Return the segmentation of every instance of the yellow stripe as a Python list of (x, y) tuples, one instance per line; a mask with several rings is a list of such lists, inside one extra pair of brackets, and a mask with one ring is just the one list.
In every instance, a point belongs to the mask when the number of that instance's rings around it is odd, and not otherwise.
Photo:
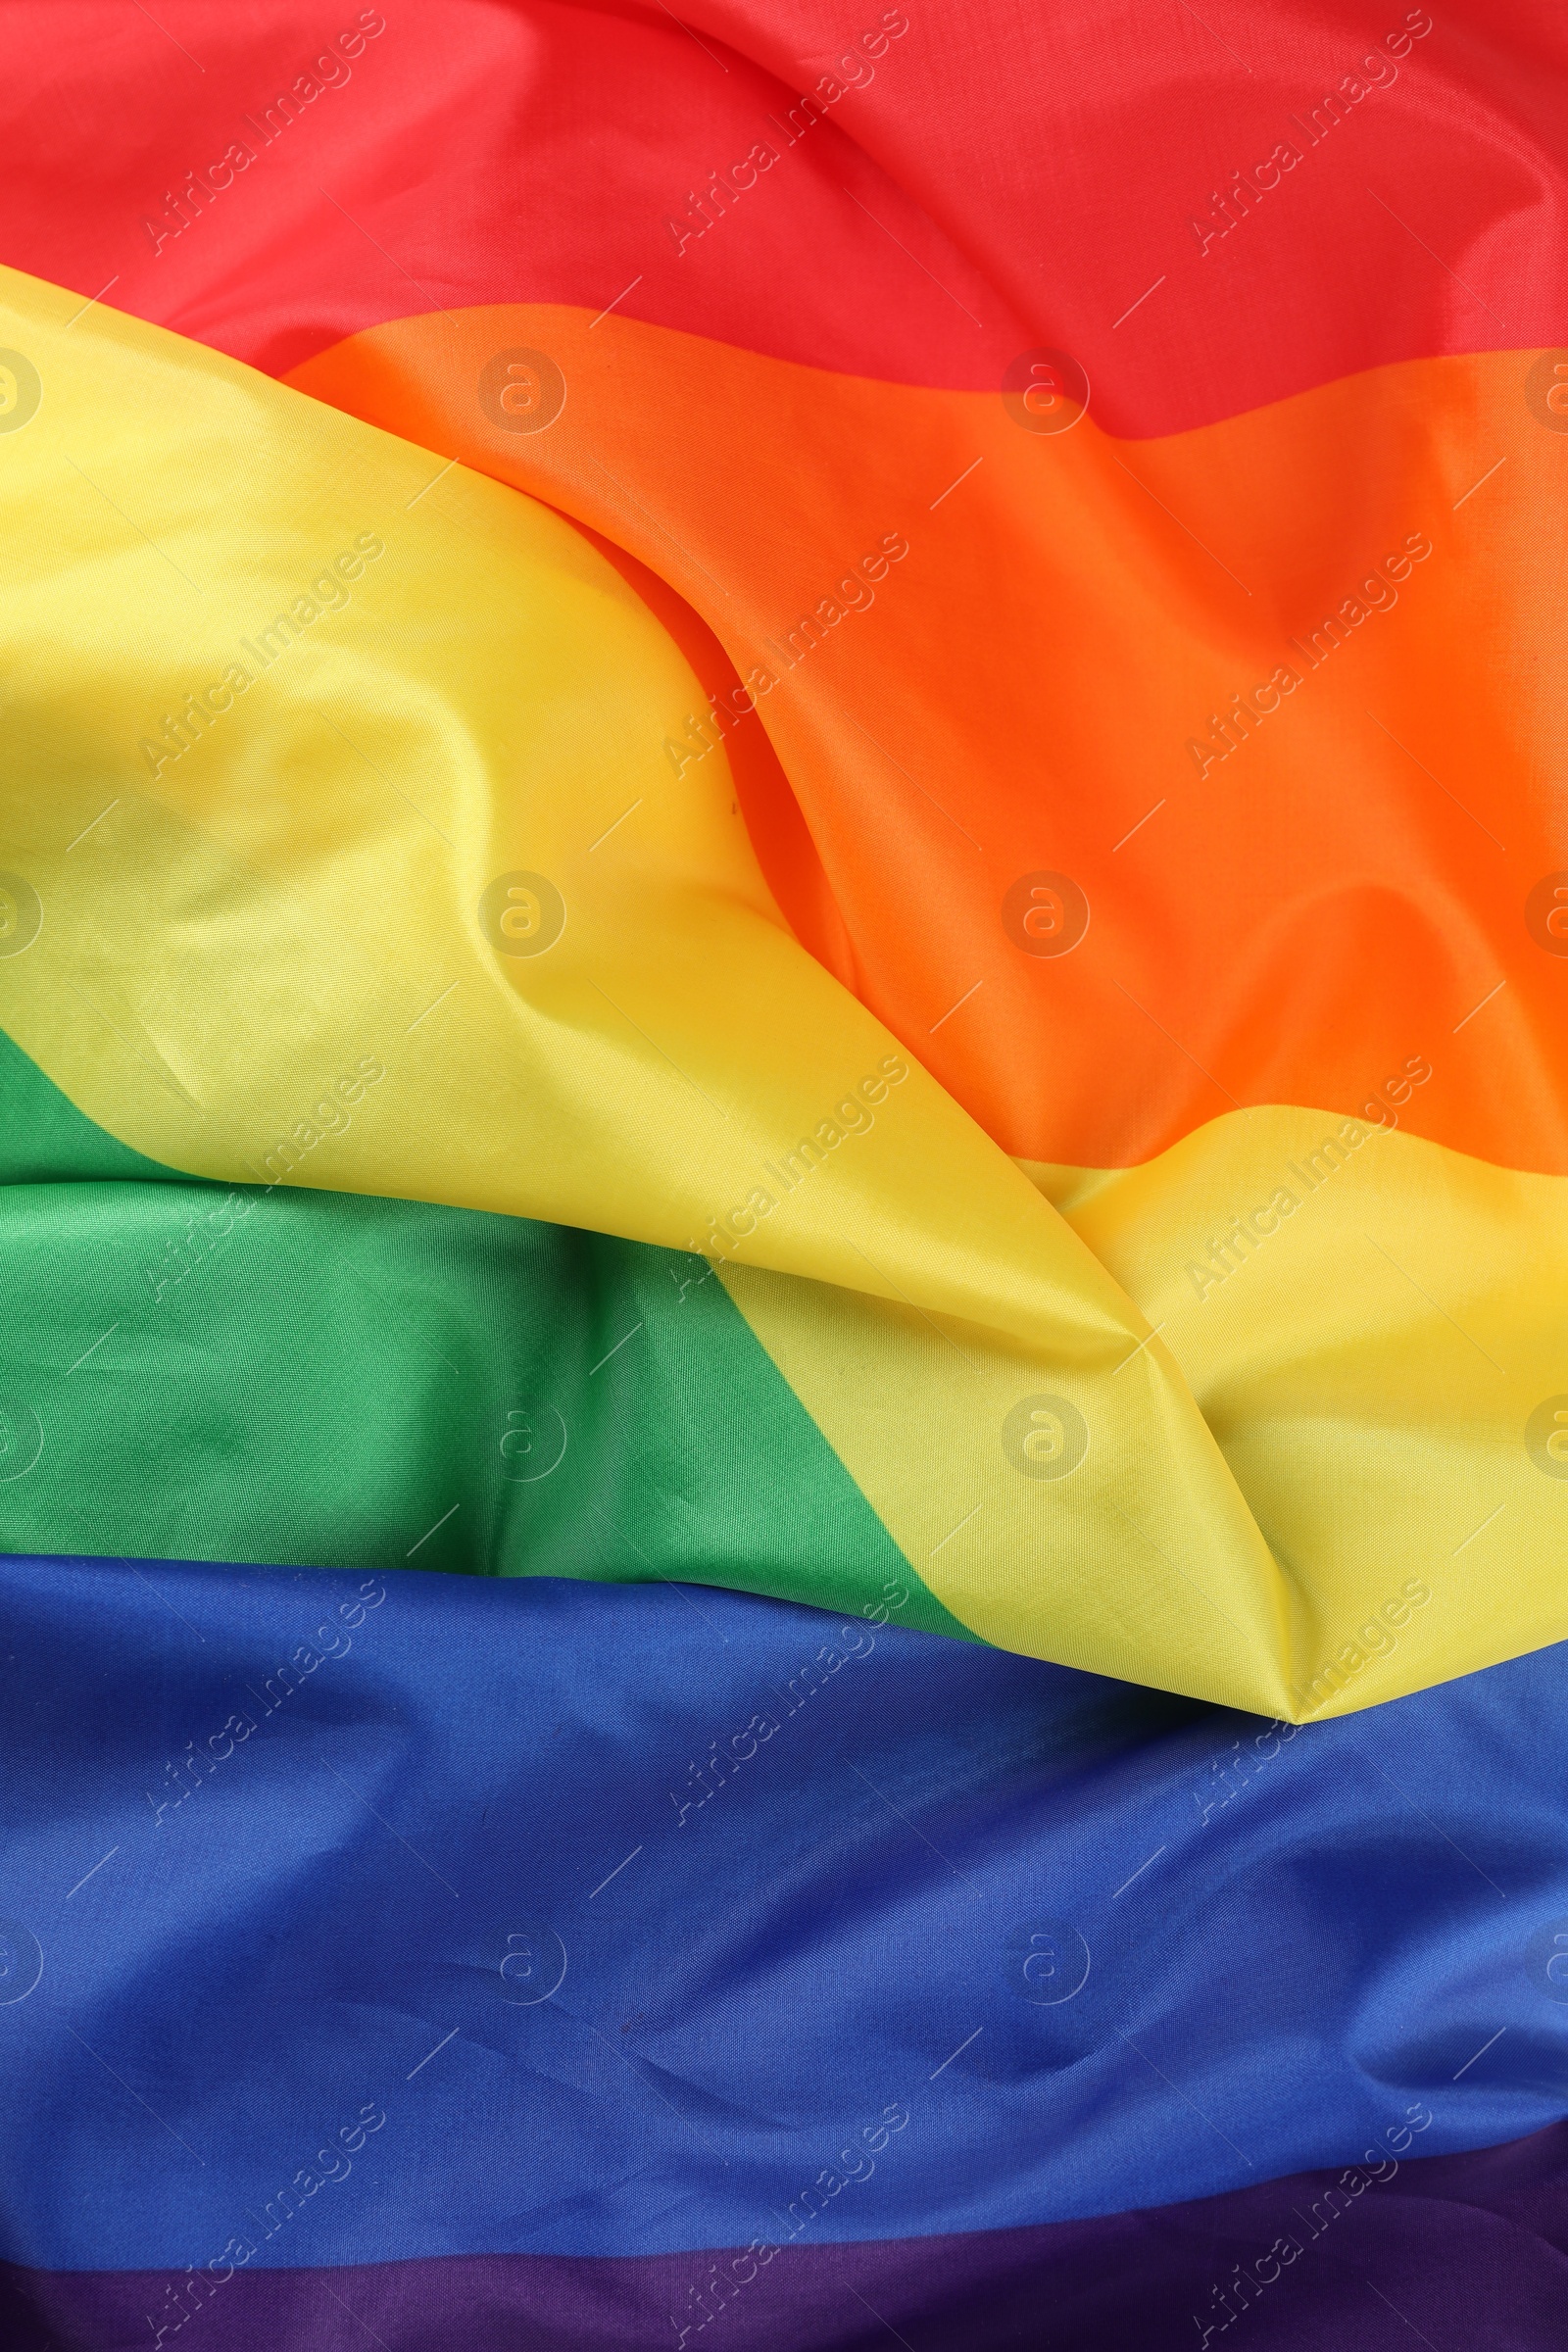
[[(1324, 1111), (1270, 1107), (1228, 1113), (1140, 1168), (1104, 1171), (1028, 1170), (1162, 1334), (1275, 1554), (1309, 1606), (1298, 1628), (1292, 1676), (1299, 1713), (1340, 1713), (1565, 1638), (1568, 1622), (1568, 1180), (1502, 1170), (1423, 1140)], [(1406, 1628), (1382, 1616), (1413, 1579), (1431, 1590)]]
[[(1518, 1400), (1471, 1435), (1477, 1389), (1432, 1369), (1437, 1310), (1349, 1275), (1335, 1355), (1314, 1338), (1321, 1267), (1290, 1286), (1291, 1251), (1385, 1166), (1420, 1171), (1379, 1206), (1396, 1252), (1421, 1202), (1450, 1203), (1429, 1254), (1488, 1246), (1512, 1267), (1556, 1181), (1481, 1172), (1433, 1148), (1377, 1138), (1247, 1264), (1160, 1337), (1173, 1201), (1251, 1207), (1255, 1126), (1226, 1121), (1060, 1213), (788, 934), (757, 869), (720, 746), (677, 772), (662, 747), (702, 706), (692, 673), (643, 605), (572, 528), (532, 501), (101, 306), (68, 327), (76, 299), (6, 272), (0, 337), (38, 369), (38, 412), (0, 439), (0, 500), (23, 577), (3, 620), (12, 748), (0, 798), (13, 918), (0, 962), (0, 1021), (90, 1116), (156, 1158), (194, 1170), (455, 1201), (691, 1246), (728, 1219), (731, 1292), (921, 1573), (966, 1625), (1024, 1650), (1276, 1713), (1312, 1710), (1291, 1691), (1419, 1559), (1436, 1597), (1329, 1704), (1358, 1706), (1551, 1638), (1558, 1481), (1518, 1462)], [(1479, 1539), (1441, 1575), (1430, 1544), (1483, 1495), (1494, 1462), (1505, 1486), (1506, 1586)], [(1559, 1251), (1506, 1293), (1533, 1331), (1561, 1292)], [(1546, 1363), (1510, 1330), (1512, 1380)], [(1440, 1300), (1450, 1293), (1423, 1255), (1406, 1271)], [(189, 744), (148, 753), (183, 711)], [(1265, 1176), (1297, 1126), (1257, 1146)]]
[[(1059, 1483), (1013, 1477), (994, 1441), (1009, 1389), (994, 1354), (948, 1345), (910, 1312), (825, 1319), (788, 1284), (732, 1277), (733, 1293), (902, 1546), (951, 1612), (992, 1640), (1026, 1650), (1043, 1620), (1055, 1658), (1208, 1695), (1235, 1691), (1236, 1635), (1254, 1665), (1243, 1703), (1304, 1718), (1349, 1712), (1568, 1637), (1568, 1180), (1500, 1170), (1425, 1141), (1319, 1111), (1274, 1106), (1227, 1114), (1136, 1170), (1029, 1169), (1159, 1336), (1109, 1381), (1055, 1384), (1080, 1403), (1093, 1440), (1082, 1469)], [(1271, 1622), (1261, 1592), (1180, 1423), (1163, 1421), (1167, 1385), (1152, 1373), (1127, 1417), (1112, 1414), (1118, 1389), (1168, 1348), (1282, 1573)]]

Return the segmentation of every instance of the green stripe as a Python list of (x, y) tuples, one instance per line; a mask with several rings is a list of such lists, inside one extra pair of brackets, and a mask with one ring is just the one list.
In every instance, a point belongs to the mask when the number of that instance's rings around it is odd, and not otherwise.
[(900, 1622), (965, 1635), (923, 1585), (704, 1261), (661, 1249), (485, 1212), (317, 1191), (211, 1186), (147, 1161), (93, 1125), (12, 1042), (0, 1036), (0, 1237), (7, 1296), (0, 1335), (0, 1550), (590, 1578), (709, 1582), (858, 1613), (901, 1590)]

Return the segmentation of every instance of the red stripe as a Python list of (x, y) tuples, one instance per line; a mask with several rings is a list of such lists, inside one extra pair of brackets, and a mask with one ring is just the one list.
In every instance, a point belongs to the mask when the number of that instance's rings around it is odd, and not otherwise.
[[(7, 262), (162, 322), (278, 373), (353, 331), (398, 317), (498, 302), (565, 302), (638, 318), (844, 373), (986, 390), (1028, 349), (1065, 347), (1086, 366), (1099, 417), (1118, 433), (1168, 433), (1395, 359), (1568, 341), (1568, 237), (1564, 222), (1568, 22), (1550, 0), (1516, 0), (1500, 32), (1490, 0), (1461, 0), (1407, 46), (1398, 0), (1370, 19), (1358, 0), (1232, 0), (1221, 15), (1125, 0), (950, 0), (940, 11), (862, 0), (711, 0), (680, 21), (657, 5), (592, 11), (540, 0), (406, 0), (313, 97), (313, 62), (376, 11), (306, 0), (166, 0), (153, 15), (116, 0), (7, 0)], [(821, 98), (822, 120), (799, 125), (803, 90)], [(255, 157), (221, 187), (233, 146)], [(1299, 155), (1262, 194), (1282, 147)], [(707, 187), (710, 226), (687, 201)]]

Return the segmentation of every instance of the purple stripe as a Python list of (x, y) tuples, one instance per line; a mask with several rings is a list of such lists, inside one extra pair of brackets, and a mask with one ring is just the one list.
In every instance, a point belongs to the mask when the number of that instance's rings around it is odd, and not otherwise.
[(475, 2256), (312, 2270), (242, 2270), (205, 2292), (168, 2272), (45, 2274), (0, 2265), (0, 2327), (9, 2352), (885, 2352), (901, 2337), (912, 2352), (1153, 2352), (1207, 2343), (1234, 2352), (1402, 2352), (1487, 2343), (1518, 2352), (1562, 2352), (1568, 2266), (1568, 2124), (1488, 2151), (1405, 2163), (1381, 2182), (1357, 2171), (1305, 2174), (1202, 2202), (1036, 2229), (783, 2250), (760, 2270), (750, 2256), (693, 2254), (623, 2258)]

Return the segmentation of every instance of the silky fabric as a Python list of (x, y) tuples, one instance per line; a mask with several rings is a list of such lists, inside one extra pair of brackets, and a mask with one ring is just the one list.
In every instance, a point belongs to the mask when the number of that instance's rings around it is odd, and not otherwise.
[(301, 0), (0, 0), (8, 192), (0, 253), (0, 646), (8, 741), (0, 811), (0, 2338), (20, 2352), (700, 2348), (988, 2352), (1251, 2341), (1300, 2352), (1561, 2337), (1568, 1899), (1560, 1825), (1568, 1642), (1568, 837), (1562, 807), (1562, 509), (1568, 490), (1568, 37), (1556, 9), (1234, 0), (1223, 18), (1107, 0), (836, 9), (831, 0), (407, 0), (312, 19)]
[[(23, 863), (58, 858), (43, 949), (9, 973), (8, 1007), (67, 936), (74, 975), (14, 1031), (101, 1121), (163, 1162), (233, 1179), (334, 1084), (387, 1035), (404, 1059), (391, 1147), (331, 1135), (303, 1179), (508, 1208), (716, 1254), (740, 1309), (939, 1606), (984, 1638), (1298, 1716), (1358, 1705), (1558, 1637), (1560, 1293), (1555, 1200), (1511, 1179), (1562, 1170), (1560, 826), (1549, 787), (1557, 653), (1538, 517), (1562, 494), (1549, 253), (1557, 233), (1556, 33), (1531, 13), (1503, 50), (1486, 25), (1410, 10), (1374, 37), (1331, 8), (1286, 29), (1259, 9), (1229, 53), (1276, 145), (1171, 209), (1166, 265), (1134, 293), (1126, 234), (1243, 120), (1192, 99), (1217, 39), (1194, 20), (1137, 53), (1115, 9), (1076, 13), (1059, 28), (1075, 70), (1028, 73), (1039, 31), (1018, 15), (977, 25), (976, 59), (1006, 68), (1010, 130), (940, 70), (932, 29), (891, 9), (844, 40), (818, 14), (673, 20), (472, 6), (432, 73), (426, 20), (362, 10), (322, 46), (288, 7), (125, 24), (84, 5), (74, 21), (112, 41), (132, 104), (101, 106), (91, 45), (64, 64), (74, 163), (18, 212), (12, 253), (81, 290), (18, 318), (48, 358), (42, 412), (6, 444), (24, 532), (76, 559), (31, 570), (33, 624), (58, 645), (101, 603), (163, 614), (163, 642), (102, 657), (113, 726), (58, 725), (59, 686), (22, 661), (37, 773), (70, 785), (71, 832), (18, 843)], [(542, 832), (509, 790), (515, 749), (471, 668), (460, 685), (433, 616), (461, 603), (454, 533), (496, 608), (536, 633), (523, 759), (574, 822), (542, 838), (612, 880), (585, 940), (580, 901), (535, 1014), (568, 1032), (569, 1084), (519, 1049), (514, 1007), (454, 1067), (449, 1029), (473, 1018), (474, 975), (415, 914), (445, 835), (466, 891)], [(246, 537), (284, 560), (218, 571), (235, 633), (202, 636), (166, 599), (215, 576), (186, 535), (192, 468), (228, 509), (224, 436), (271, 437), (254, 391), (113, 325), (111, 303), (182, 328), (423, 446), (545, 497), (600, 537), (665, 639), (529, 509), (502, 511), (452, 466), (399, 478), (390, 544), (321, 489), (371, 483), (370, 446), (289, 423), (287, 492)], [(940, 1081), (942, 1112), (851, 1144), (837, 1196), (783, 1179), (801, 1252), (759, 1224), (800, 1133), (836, 1140), (857, 1046), (891, 1037)], [(977, 1155), (952, 1105), (1031, 1162), (1157, 1168), (1131, 1231), (1101, 1215), (1097, 1265)], [(1253, 1266), (1298, 1179), (1230, 1124), (1241, 1110), (1298, 1152), (1397, 1127), (1368, 1198), (1344, 1183)], [(1025, 1490), (998, 1433), (1042, 1396), (1050, 1444), (1063, 1398), (1091, 1440), (1075, 1485)], [(288, 704), (259, 740), (232, 698), (213, 728), (172, 651), (201, 641)], [(671, 857), (683, 873), (684, 975), (635, 960), (637, 1005), (615, 993), (639, 910), (667, 936)], [(728, 148), (751, 122), (760, 159), (670, 193), (675, 119)], [(887, 1028), (860, 1028), (777, 951), (781, 921)], [(160, 194), (143, 181), (148, 124), (214, 151)], [(1418, 225), (1365, 179), (1371, 124), (1427, 202)], [(1458, 136), (1488, 250), (1446, 263)], [(1080, 234), (1020, 278), (1019, 224), (1056, 219), (1068, 184)], [(530, 171), (581, 199), (518, 211), (511, 133), (526, 121)], [(1257, 333), (1244, 293), (1304, 286), (1290, 337)], [(452, 143), (435, 208), (385, 156)], [(828, 1048), (775, 1125), (776, 1074), (804, 1034)], [(491, 1114), (498, 1066), (519, 1081), (536, 1158)], [(134, 943), (108, 909), (145, 904), (150, 868), (178, 886)], [(757, 1152), (702, 1126), (740, 1081)], [(1337, 226), (1348, 200), (1378, 222), (1348, 283)], [(603, 98), (590, 172), (576, 144), (589, 58)], [(153, 382), (178, 455), (172, 504), (145, 405)], [(1494, 1164), (1497, 1184), (1404, 1150), (1412, 1136)], [(312, 803), (311, 825), (279, 824), (260, 776)], [(18, 0), (9, 19), (35, 73), (45, 21)], [(956, 1429), (950, 1381), (964, 1352), (979, 1378)], [(514, 675), (515, 628), (495, 626), (491, 679)], [(212, 964), (269, 1031), (247, 1039)], [(1441, 1604), (1389, 1632), (1416, 1583)], [(1102, 286), (1126, 270), (1128, 299), (1096, 322)], [(275, 595), (291, 666), (272, 679)], [(211, 1102), (214, 1050), (239, 1066)], [(658, 824), (672, 776), (686, 821)]]
[[(599, 1234), (421, 1203), (267, 1187), (222, 1188), (177, 1177), (91, 1127), (6, 1040), (0, 1039), (0, 1221), (15, 1281), (10, 1328), (9, 1476), (0, 1481), (0, 1523), (7, 1544), (150, 1556), (178, 1547), (239, 1561), (614, 1578), (688, 1577), (861, 1609), (891, 1586), (905, 1592), (906, 1621), (963, 1635), (907, 1565), (839, 1461), (701, 1260)], [(81, 1337), (62, 1361), (59, 1335)]]
[[(297, 0), (171, 0), (154, 24), (130, 23), (112, 0), (71, 0), (74, 54), (51, 44), (55, 14), (34, 0), (7, 0), (5, 23), (16, 74), (4, 122), (14, 153), (51, 168), (23, 173), (8, 202), (8, 261), (92, 294), (118, 270), (121, 306), (274, 372), (387, 318), (507, 300), (612, 312), (846, 375), (988, 391), (1028, 346), (1056, 341), (1081, 358), (1111, 428), (1124, 437), (1175, 433), (1388, 362), (1565, 337), (1561, 16), (1544, 0), (1515, 0), (1504, 24), (1478, 0), (1430, 12), (1395, 4), (1375, 26), (1347, 0), (1316, 0), (1292, 12), (1242, 0), (1221, 38), (1193, 18), (1150, 20), (1125, 0), (1069, 0), (1047, 21), (1019, 0), (928, 13), (868, 4), (853, 24), (820, 0), (704, 0), (674, 24), (652, 6), (586, 9), (550, 0), (419, 0), (391, 13), (345, 4), (334, 26)], [(38, 85), (69, 89), (74, 105), (51, 146), (25, 98)], [(1396, 190), (1420, 182), (1425, 262)], [(1470, 245), (1486, 265), (1481, 291), (1445, 271)], [(738, 188), (729, 168), (760, 143), (776, 153)], [(1124, 315), (1164, 271), (1163, 300)], [(1265, 159), (1284, 143), (1299, 161), (1270, 173)], [(209, 172), (233, 144), (251, 156)]]
[[(49, 514), (10, 620), (18, 725), (30, 750), (7, 805), (16, 859), (0, 1009), (9, 1032), (81, 1110), (147, 1156), (205, 1176), (397, 1194), (589, 1226), (704, 1255), (901, 1550), (952, 1618), (991, 1642), (1297, 1718), (1359, 1707), (1558, 1637), (1562, 1516), (1559, 1178), (1487, 1172), (1394, 1126), (1256, 1109), (1185, 1142), (1122, 1194), (1147, 1235), (1099, 1214), (1096, 1250), (931, 1076), (790, 937), (749, 842), (723, 748), (662, 766), (658, 738), (691, 674), (648, 601), (544, 507), (166, 334), (13, 276), (15, 333), (41, 353), (48, 398), (10, 439), (3, 486), (15, 517)], [(1375, 1277), (1339, 1292), (1325, 1345), (1323, 1254), (1338, 1277), (1349, 1249)], [(96, 1381), (115, 1366), (114, 1312), (56, 1370), (63, 1381), (104, 1341)], [(467, 627), (451, 619), (477, 560), (492, 591)], [(1192, 1258), (1169, 1303), (1171, 1227)], [(44, 1426), (23, 1384), (15, 1428)], [(1492, 1553), (1515, 1570), (1499, 1610)], [(270, 460), (236, 464), (236, 430)], [(1124, 1255), (1148, 1300), (1114, 1278)]]
[[(1566, 981), (1557, 884), (1568, 853), (1550, 785), (1564, 669), (1552, 622), (1559, 571), (1539, 525), (1563, 500), (1563, 441), (1544, 402), (1568, 390), (1568, 361), (1533, 350), (1386, 366), (1155, 443), (1117, 442), (1087, 412), (1057, 433), (1020, 428), (1012, 394), (925, 390), (812, 371), (612, 317), (514, 304), (370, 329), (290, 372), (299, 388), (547, 499), (667, 576), (718, 636), (728, 660), (668, 744), (677, 765), (764, 728), (808, 831), (790, 827), (775, 776), (763, 776), (760, 855), (791, 924), (1008, 1152), (1090, 1166), (1143, 1161), (1232, 1107), (1299, 1102), (1389, 1122), (1500, 1163), (1562, 1173), (1568, 1161), (1560, 1042)], [(516, 346), (551, 352), (573, 392), (548, 432), (501, 430), (474, 391), (492, 355)]]
[[(1424, 1054), (1436, 1078), (1403, 1111), (1418, 1132), (1510, 1166), (1565, 1168), (1561, 962), (1530, 928), (1530, 896), (1566, 858), (1549, 786), (1562, 662), (1549, 621), (1560, 584), (1541, 516), (1560, 502), (1564, 47), (1552, 11), (1397, 10), (1371, 31), (1347, 6), (1245, 7), (1223, 36), (1184, 12), (1156, 31), (1116, 5), (965, 13), (963, 74), (944, 70), (954, 24), (873, 9), (852, 33), (822, 5), (713, 8), (685, 29), (661, 10), (485, 4), (352, 14), (332, 39), (294, 7), (176, 7), (166, 30), (79, 0), (80, 61), (62, 66), (49, 13), (10, 0), (17, 53), (72, 89), (67, 157), (56, 162), (59, 116), (23, 104), (9, 131), (22, 184), (7, 260), (283, 373), (320, 397), (541, 494), (662, 572), (718, 633), (725, 653), (670, 740), (697, 758), (707, 730), (775, 744), (758, 834), (770, 883), (798, 933), (1010, 1152), (1090, 1165), (1143, 1159), (1234, 1103), (1300, 1102), (1357, 1112)], [(1007, 893), (1064, 870), (1093, 911), (1083, 943), (1059, 958), (1020, 943)], [(560, 416), (509, 416), (483, 371), (521, 350), (561, 372)], [(147, 175), (146, 147), (209, 159), (161, 191)], [(1029, 393), (1032, 367), (1061, 361), (1063, 390)], [(107, 42), (116, 65), (107, 103), (93, 75)], [(750, 720), (743, 679), (773, 678)]]
[(1568, 1946), (1568, 1894), (1549, 1792), (1562, 1716), (1560, 1648), (1341, 1723), (1283, 1729), (900, 1627), (898, 1594), (855, 1620), (700, 1588), (23, 1559), (7, 1562), (7, 2115), (0, 2256), (38, 2270), (207, 2268), (236, 2234), (262, 2269), (501, 2252), (625, 2255), (1011, 2229), (1216, 2194), (1298, 2170), (1492, 2145), (1556, 2120), (1565, 2088), (1559, 1946)]
[(0, 2268), (0, 2304), (18, 2352), (128, 2352), (161, 2326), (236, 2352), (268, 2352), (282, 2339), (302, 2352), (338, 2352), (368, 2328), (393, 2352), (435, 2352), (458, 2336), (476, 2352), (512, 2352), (522, 2327), (532, 2352), (639, 2352), (653, 2339), (695, 2346), (711, 2325), (743, 2352), (771, 2352), (785, 2330), (793, 2352), (871, 2352), (893, 2328), (918, 2352), (1038, 2352), (1045, 2324), (1052, 2352), (1100, 2352), (1106, 2343), (1207, 2347), (1261, 2302), (1271, 2352), (1391, 2352), (1429, 2328), (1534, 2352), (1557, 2346), (1567, 2250), (1563, 2223), (1564, 2131), (1559, 2127), (1517, 2144), (1472, 2154), (1289, 2179), (1201, 2203), (1046, 2229), (947, 2237), (706, 2257), (694, 2283), (691, 2258), (468, 2257), (319, 2272), (218, 2268), (205, 2282), (142, 2272), (43, 2275)]

